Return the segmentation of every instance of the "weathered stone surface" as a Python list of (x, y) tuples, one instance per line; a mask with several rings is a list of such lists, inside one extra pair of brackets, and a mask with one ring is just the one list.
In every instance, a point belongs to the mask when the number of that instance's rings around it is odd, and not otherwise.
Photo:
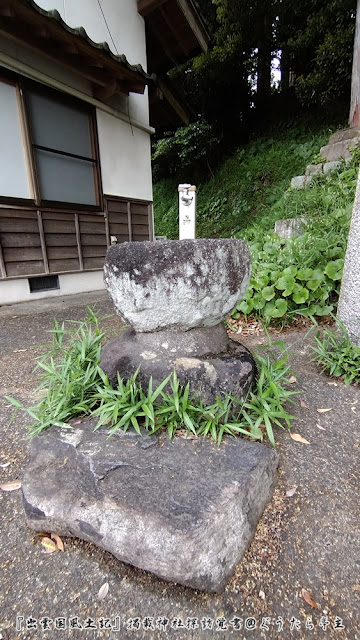
[(186, 356), (201, 357), (205, 357), (210, 354), (220, 354), (228, 351), (229, 345), (229, 340), (225, 326), (222, 322), (213, 327), (203, 327), (195, 328), (185, 332), (170, 330), (163, 330), (155, 332), (138, 332), (133, 338), (138, 346), (139, 350), (146, 352), (154, 352), (158, 355), (168, 357), (178, 357), (179, 354)]
[(357, 188), (350, 227), (342, 281), (338, 309), (338, 316), (345, 325), (350, 337), (354, 344), (360, 345), (360, 240), (360, 181), (358, 177)]
[(329, 145), (334, 144), (340, 142), (347, 141), (360, 136), (360, 130), (356, 128), (349, 128), (341, 130), (335, 132), (331, 136), (328, 143)]
[(297, 189), (304, 188), (306, 184), (307, 180), (307, 176), (303, 175), (299, 176), (296, 176), (292, 178), (290, 187), (293, 189)]
[(252, 384), (255, 368), (253, 357), (247, 349), (238, 343), (228, 339), (223, 324), (213, 328), (194, 329), (187, 332), (162, 331), (154, 333), (137, 333), (132, 329), (127, 330), (114, 340), (103, 347), (100, 365), (114, 386), (117, 382), (117, 373), (124, 379), (128, 379), (140, 367), (138, 378), (145, 388), (152, 376), (154, 387), (158, 386), (175, 369), (182, 385), (189, 383), (191, 393), (197, 393), (207, 405), (213, 403), (218, 395), (229, 393), (239, 398), (244, 396)]
[(323, 173), (326, 175), (333, 171), (341, 166), (341, 161), (339, 160), (335, 160), (331, 162), (327, 162), (323, 164)]
[(219, 449), (210, 439), (189, 440), (177, 438), (170, 442), (163, 434), (160, 438), (120, 433), (108, 438), (105, 430), (92, 431), (96, 421), (87, 420), (83, 425), (76, 425), (73, 429), (53, 427), (31, 441), (31, 459), (23, 480), (22, 487), (27, 524), (34, 531), (48, 531), (89, 541), (111, 553), (120, 560), (151, 572), (166, 580), (207, 591), (222, 591), (250, 542), (265, 505), (270, 498), (276, 481), (277, 453), (259, 444), (236, 438), (225, 438)]
[(352, 156), (351, 149), (353, 147), (360, 141), (360, 137), (355, 137), (353, 138), (334, 143), (323, 146), (320, 150), (320, 154), (327, 159), (328, 162), (339, 160), (341, 158), (349, 159)]
[(297, 218), (292, 218), (279, 220), (275, 222), (275, 233), (281, 237), (287, 239), (301, 235), (305, 231), (306, 223), (306, 218), (302, 217)]
[(107, 252), (104, 269), (105, 284), (118, 314), (140, 332), (150, 332), (165, 328), (180, 329), (186, 331), (192, 328), (217, 325), (235, 306), (247, 290), (251, 271), (251, 258), (246, 244), (242, 240), (230, 239), (199, 239), (195, 240), (125, 243), (110, 247)]
[(306, 176), (311, 176), (311, 177), (318, 174), (321, 174), (323, 170), (323, 166), (320, 162), (320, 164), (311, 164), (307, 165), (307, 167), (305, 173)]

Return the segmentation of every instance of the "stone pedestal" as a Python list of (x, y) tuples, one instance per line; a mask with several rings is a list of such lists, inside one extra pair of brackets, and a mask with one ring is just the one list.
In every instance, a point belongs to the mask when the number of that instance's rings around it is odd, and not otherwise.
[(76, 424), (72, 429), (53, 427), (31, 441), (31, 459), (23, 480), (22, 487), (27, 524), (32, 530), (54, 532), (64, 536), (76, 536), (112, 553), (118, 559), (151, 572), (166, 580), (207, 591), (222, 591), (252, 538), (258, 520), (275, 487), (278, 453), (262, 445), (237, 438), (225, 437), (220, 448), (209, 439), (188, 440), (179, 438), (170, 441), (165, 433), (160, 436), (140, 436), (130, 430), (125, 434), (120, 431), (109, 439), (104, 428), (94, 432), (96, 421), (86, 418), (82, 425)]
[(223, 396), (228, 393), (240, 398), (246, 394), (252, 383), (255, 365), (250, 352), (240, 345), (228, 339), (223, 322), (224, 317), (231, 311), (247, 290), (251, 269), (251, 261), (247, 246), (242, 240), (228, 239), (201, 239), (197, 240), (165, 241), (157, 243), (126, 243), (110, 247), (107, 253), (104, 270), (105, 283), (116, 310), (123, 319), (131, 324), (132, 328), (104, 347), (100, 365), (107, 374), (112, 383), (116, 385), (117, 373), (126, 380), (140, 367), (139, 378), (146, 386), (151, 376), (156, 387), (175, 369), (182, 384), (190, 383), (190, 393), (197, 393), (206, 404), (213, 403), (218, 395)]
[(360, 346), (360, 241), (360, 181), (358, 177), (358, 182), (349, 234), (339, 301), (338, 310), (338, 316), (344, 324), (353, 343)]

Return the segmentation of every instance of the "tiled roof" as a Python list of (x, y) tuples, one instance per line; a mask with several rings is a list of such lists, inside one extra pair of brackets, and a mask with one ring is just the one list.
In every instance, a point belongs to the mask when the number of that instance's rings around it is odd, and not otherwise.
[(47, 18), (51, 21), (59, 25), (70, 34), (81, 38), (94, 48), (96, 50), (104, 52), (113, 60), (126, 67), (130, 71), (142, 75), (147, 84), (149, 80), (154, 80), (156, 76), (153, 74), (146, 73), (141, 64), (131, 65), (124, 54), (117, 55), (112, 52), (107, 41), (98, 43), (92, 40), (87, 33), (84, 27), (71, 28), (63, 19), (57, 10), (46, 10), (42, 8), (33, 0), (18, 0), (16, 1), (29, 6), (39, 14)]

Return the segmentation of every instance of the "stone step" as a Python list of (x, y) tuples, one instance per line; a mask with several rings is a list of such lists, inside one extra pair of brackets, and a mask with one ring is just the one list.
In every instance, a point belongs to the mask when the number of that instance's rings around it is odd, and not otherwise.
[(320, 150), (320, 155), (326, 158), (328, 162), (336, 161), (343, 157), (346, 159), (350, 159), (352, 154), (351, 153), (351, 148), (355, 146), (360, 141), (360, 137), (355, 137), (350, 139), (335, 143), (324, 146)]
[(280, 237), (287, 239), (299, 236), (305, 231), (307, 220), (305, 217), (300, 217), (298, 218), (291, 218), (279, 220), (275, 222), (275, 226), (274, 230), (276, 234)]
[(319, 164), (311, 164), (307, 165), (307, 167), (305, 173), (306, 176), (311, 176), (322, 173), (323, 169), (323, 164), (321, 163)]
[(356, 128), (347, 128), (349, 129), (345, 129), (337, 131), (330, 137), (328, 144), (329, 145), (348, 140), (355, 138), (359, 136), (360, 136), (360, 129)]
[[(312, 164), (308, 165), (306, 169), (305, 175), (298, 176), (292, 177), (290, 188), (295, 189), (301, 189), (306, 187), (312, 180), (315, 175), (322, 174), (326, 175), (335, 170), (341, 166), (341, 160), (335, 160), (324, 163), (321, 163), (316, 165)], [(347, 158), (346, 160), (347, 162), (351, 159)]]

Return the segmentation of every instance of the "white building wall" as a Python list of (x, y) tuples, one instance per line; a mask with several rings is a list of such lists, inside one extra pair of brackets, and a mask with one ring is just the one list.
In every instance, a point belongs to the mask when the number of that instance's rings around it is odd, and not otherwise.
[(59, 275), (59, 282), (60, 288), (41, 292), (36, 292), (30, 293), (29, 283), (27, 278), (23, 278), (0, 281), (0, 305), (10, 304), (29, 301), (74, 294), (90, 292), (104, 289), (103, 274), (102, 270), (64, 274)]
[(152, 201), (151, 153), (149, 134), (136, 128), (133, 128), (110, 115), (97, 109), (97, 119), (103, 189), (104, 194)]
[[(97, 108), (97, 118), (103, 193), (116, 196), (151, 201), (152, 193), (150, 134), (115, 117)], [(100, 0), (115, 46), (112, 42), (97, 0), (36, 0), (37, 4), (46, 10), (57, 9), (64, 21), (72, 27), (84, 27), (90, 38), (97, 42), (108, 42), (110, 48), (114, 53), (125, 54), (130, 64), (141, 64), (146, 71), (146, 48), (144, 19), (137, 13), (137, 0)], [(103, 271), (80, 272), (59, 275), (60, 289), (42, 292), (30, 293), (29, 284), (27, 277), (0, 281), (0, 305), (103, 289)], [(91, 97), (91, 87), (89, 83), (61, 65), (55, 63), (37, 53), (10, 41), (0, 35), (0, 52), (21, 63)], [(130, 94), (129, 98), (118, 96), (115, 107), (131, 119), (136, 120), (143, 125), (149, 125), (147, 88), (144, 95)]]
[[(101, 0), (101, 10), (97, 0), (36, 0), (37, 5), (48, 11), (56, 8), (64, 21), (72, 28), (83, 27), (91, 39), (96, 43), (107, 42), (111, 51), (115, 54), (124, 54), (131, 65), (141, 64), (144, 70), (147, 68), (145, 30), (144, 20), (137, 10), (137, 0)], [(147, 95), (129, 94), (129, 110), (130, 116), (144, 124), (148, 124), (148, 104)]]

